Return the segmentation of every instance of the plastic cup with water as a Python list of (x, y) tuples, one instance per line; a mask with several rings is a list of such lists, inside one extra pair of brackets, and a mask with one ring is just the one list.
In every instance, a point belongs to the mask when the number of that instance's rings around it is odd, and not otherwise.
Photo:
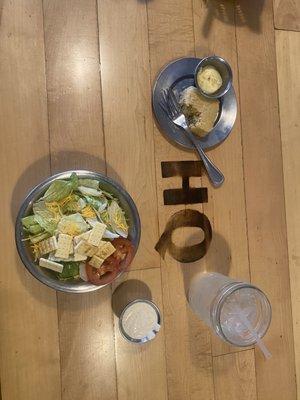
[(249, 283), (238, 281), (218, 273), (206, 272), (196, 275), (192, 280), (188, 296), (190, 305), (194, 312), (220, 337), (226, 342), (236, 346), (243, 347), (249, 346), (256, 344), (260, 347), (266, 358), (270, 358), (270, 353), (261, 340), (268, 330), (271, 320), (271, 306), (269, 301), (265, 294), (259, 289)]

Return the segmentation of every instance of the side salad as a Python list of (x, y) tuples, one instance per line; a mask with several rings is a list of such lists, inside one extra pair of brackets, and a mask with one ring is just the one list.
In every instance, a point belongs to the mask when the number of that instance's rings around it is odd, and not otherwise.
[(121, 270), (126, 269), (132, 261), (134, 253), (134, 248), (128, 237), (128, 225), (125, 213), (114, 196), (100, 188), (98, 179), (80, 179), (74, 172), (68, 179), (64, 180), (58, 179), (51, 183), (44, 195), (32, 205), (32, 214), (21, 219), (25, 236), (24, 240), (30, 243), (34, 259), (40, 267), (50, 269), (58, 280), (78, 280), (89, 281), (96, 285), (102, 285), (111, 282)]

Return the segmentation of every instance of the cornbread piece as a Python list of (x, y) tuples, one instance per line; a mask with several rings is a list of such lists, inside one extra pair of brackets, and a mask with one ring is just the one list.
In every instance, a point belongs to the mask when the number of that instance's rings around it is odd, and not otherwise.
[(206, 136), (212, 129), (217, 118), (219, 113), (219, 101), (216, 99), (208, 99), (201, 95), (195, 87), (192, 86), (185, 89), (181, 94), (180, 103), (183, 113), (186, 117), (189, 126), (192, 132), (196, 134), (197, 136), (202, 137)]

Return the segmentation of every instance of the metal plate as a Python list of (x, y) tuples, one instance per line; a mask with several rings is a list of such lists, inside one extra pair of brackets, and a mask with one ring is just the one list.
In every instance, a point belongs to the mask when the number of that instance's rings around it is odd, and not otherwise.
[[(34, 202), (41, 198), (53, 181), (57, 179), (66, 179), (70, 178), (72, 172), (76, 172), (79, 178), (86, 178), (98, 180), (102, 189), (108, 191), (118, 199), (121, 206), (124, 210), (128, 219), (129, 227), (129, 238), (137, 251), (139, 245), (141, 230), (139, 215), (134, 202), (126, 190), (113, 180), (99, 173), (81, 170), (76, 170), (72, 171), (68, 171), (56, 174), (46, 179), (32, 190), (25, 198), (20, 208), (17, 218), (15, 228), (15, 237), (18, 253), (23, 263), (30, 273), (41, 282), (54, 289), (60, 291), (74, 293), (83, 293), (98, 290), (108, 285), (108, 284), (96, 286), (91, 283), (82, 281), (60, 281), (53, 275), (52, 271), (39, 267), (37, 263), (33, 260), (32, 252), (28, 243), (23, 240), (25, 237), (21, 219), (26, 216), (32, 214), (32, 206)], [(120, 277), (124, 271), (122, 271), (115, 279)]]
[[(182, 129), (176, 126), (166, 115), (159, 105), (162, 98), (161, 93), (163, 89), (172, 89), (178, 99), (183, 90), (190, 86), (194, 86), (194, 71), (201, 59), (195, 58), (183, 58), (172, 62), (163, 69), (158, 76), (153, 88), (152, 100), (153, 112), (160, 127), (168, 139), (187, 149), (195, 149)], [(237, 109), (237, 103), (234, 89), (232, 87), (224, 96), (220, 98), (220, 110), (218, 118), (213, 129), (203, 138), (197, 138), (203, 149), (209, 149), (219, 144), (227, 138), (233, 127), (236, 119)]]

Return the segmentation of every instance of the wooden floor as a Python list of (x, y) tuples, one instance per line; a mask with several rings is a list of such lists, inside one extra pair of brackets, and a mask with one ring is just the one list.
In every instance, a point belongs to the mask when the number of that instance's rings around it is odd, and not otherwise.
[[(0, 81), (1, 253), (0, 331), (1, 349), (0, 375), (2, 400), (242, 400), (295, 400), (300, 394), (300, 201), (300, 142), (298, 117), (300, 104), (300, 3), (295, 0), (206, 0), (0, 0)], [(142, 348), (130, 345), (121, 338), (111, 303), (111, 296), (116, 287), (85, 295), (57, 294), (39, 283), (26, 272), (17, 255), (14, 243), (14, 222), (18, 208), (27, 190), (52, 173), (73, 168), (104, 172), (124, 185), (136, 201), (142, 219), (142, 239), (138, 254), (127, 277), (128, 291), (142, 293), (145, 287), (162, 310), (164, 326), (157, 339)], [(196, 264), (181, 265), (168, 256), (162, 261), (154, 247), (170, 216), (183, 206), (163, 206), (163, 189), (178, 186), (178, 179), (161, 179), (161, 161), (196, 160), (195, 155), (176, 148), (166, 141), (155, 126), (151, 109), (151, 86), (159, 70), (172, 59), (185, 56), (202, 56), (215, 53), (230, 61), (234, 74), (234, 84), (239, 104), (239, 113), (233, 132), (224, 144), (208, 153), (226, 176), (226, 183), (218, 190), (213, 189), (205, 176), (193, 182), (208, 188), (208, 203), (194, 208), (204, 211), (213, 225), (214, 237), (207, 256)], [(193, 273), (200, 269), (228, 272), (230, 276), (251, 281), (266, 292), (273, 306), (272, 324), (265, 340), (274, 357), (266, 362), (258, 350), (231, 348), (212, 335), (188, 308), (184, 292)], [(116, 291), (114, 297), (125, 295)]]

